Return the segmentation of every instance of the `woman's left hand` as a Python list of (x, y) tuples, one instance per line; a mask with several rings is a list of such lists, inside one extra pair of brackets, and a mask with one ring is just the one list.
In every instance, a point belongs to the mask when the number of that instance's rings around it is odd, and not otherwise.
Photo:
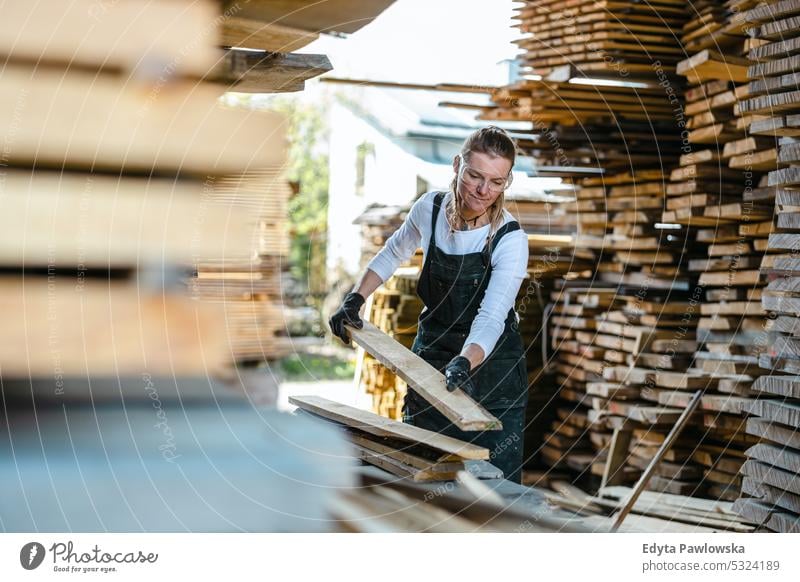
[(470, 375), (470, 370), (471, 366), (470, 361), (465, 357), (460, 355), (453, 358), (447, 365), (445, 369), (446, 389), (451, 392), (459, 388), (472, 398), (475, 393), (475, 384)]

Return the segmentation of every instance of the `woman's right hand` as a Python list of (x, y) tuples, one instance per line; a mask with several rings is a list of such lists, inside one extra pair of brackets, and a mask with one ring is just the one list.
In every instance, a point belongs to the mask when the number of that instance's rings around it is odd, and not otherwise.
[(329, 318), (329, 325), (333, 334), (338, 337), (346, 344), (350, 344), (350, 336), (344, 326), (346, 324), (358, 329), (363, 329), (363, 323), (358, 312), (365, 303), (364, 297), (358, 293), (351, 292), (346, 295), (341, 307)]

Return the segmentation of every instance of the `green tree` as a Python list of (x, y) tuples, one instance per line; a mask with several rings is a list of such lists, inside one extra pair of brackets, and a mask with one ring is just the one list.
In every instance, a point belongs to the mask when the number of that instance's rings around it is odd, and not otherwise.
[(287, 178), (298, 186), (296, 193), (290, 200), (288, 209), (291, 241), (289, 261), (290, 273), (301, 291), (308, 295), (311, 303), (317, 307), (326, 289), (326, 259), (329, 162), (326, 145), (328, 138), (324, 109), (318, 105), (309, 105), (295, 99), (280, 97), (269, 100), (269, 109), (288, 115), (289, 125), (287, 137), (289, 144), (289, 158)]

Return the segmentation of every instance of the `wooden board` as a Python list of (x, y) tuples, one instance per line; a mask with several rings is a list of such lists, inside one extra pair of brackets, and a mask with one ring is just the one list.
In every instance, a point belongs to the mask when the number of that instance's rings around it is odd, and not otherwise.
[(795, 494), (764, 483), (760, 483), (749, 477), (745, 477), (742, 481), (742, 492), (752, 496), (760, 502), (773, 505), (787, 510), (795, 514), (800, 516), (800, 495)]
[(217, 42), (215, 21), (219, 10), (217, 3), (209, 0), (179, 0), (144, 3), (138, 0), (116, 0), (112, 2), (43, 0), (34, 2), (4, 3), (0, 20), (0, 54), (11, 59), (32, 62), (39, 66), (49, 63), (68, 64), (73, 67), (117, 69), (158, 78), (162, 75), (187, 75), (201, 77), (211, 70), (221, 55)]
[(800, 495), (800, 481), (795, 473), (789, 472), (774, 466), (764, 464), (754, 460), (748, 460), (743, 465), (741, 469), (742, 474), (758, 482), (765, 483), (774, 487)]
[(800, 452), (782, 447), (761, 443), (749, 448), (746, 453), (749, 458), (758, 460), (769, 465), (776, 466), (790, 472), (796, 473), (800, 472)]
[(446, 387), (444, 376), (426, 361), (403, 346), (368, 322), (364, 322), (363, 329), (358, 330), (347, 325), (352, 340), (363, 348), (382, 364), (402, 378), (422, 397), (462, 430), (498, 430), (502, 428), (502, 423), (460, 389), (449, 393)]
[(283, 115), (264, 111), (257, 112), (221, 106), (217, 101), (225, 88), (215, 84), (176, 80), (163, 87), (153, 84), (139, 84), (133, 80), (125, 82), (114, 76), (78, 71), (62, 72), (41, 67), (32, 70), (26, 67), (6, 65), (0, 80), (0, 134), (14, 136), (13, 147), (8, 148), (4, 163), (14, 165), (30, 165), (35, 159), (37, 166), (102, 169), (174, 174), (178, 172), (203, 176), (236, 173), (258, 168), (281, 166), (287, 157), (284, 136), (287, 120)]
[(251, 257), (256, 226), (246, 209), (210, 201), (202, 195), (209, 190), (202, 181), (110, 176), (106, 175), (39, 171), (33, 173), (17, 170), (6, 170), (0, 185), (0, 265), (24, 265), (31, 267), (55, 264), (60, 267), (105, 268), (135, 267), (145, 264), (191, 263), (199, 257), (222, 256), (232, 259)]
[(249, 93), (271, 93), (300, 91), (304, 89), (306, 80), (323, 74), (333, 69), (327, 56), (314, 54), (297, 54), (263, 53), (237, 49), (229, 49), (225, 53), (219, 65), (208, 79), (231, 85), (229, 91)]
[(289, 53), (302, 48), (315, 41), (319, 38), (319, 33), (312, 32), (275, 23), (267, 23), (257, 20), (232, 15), (222, 21), (220, 29), (220, 43), (224, 46), (239, 47), (281, 53)]
[(438, 471), (430, 469), (420, 469), (404, 463), (388, 455), (377, 452), (366, 447), (354, 444), (357, 453), (360, 458), (393, 474), (402, 477), (406, 477), (418, 482), (430, 482), (455, 480), (458, 470), (446, 471)]
[(753, 390), (785, 397), (800, 398), (800, 377), (796, 376), (766, 375), (758, 378), (753, 385)]
[(740, 57), (719, 54), (711, 50), (706, 49), (677, 64), (676, 73), (693, 79), (706, 80), (728, 80), (736, 82), (744, 82), (748, 81), (747, 72), (747, 60)]
[(328, 0), (321, 2), (306, 0), (250, 0), (243, 5), (233, 0), (225, 0), (231, 7), (233, 16), (259, 21), (265, 25), (275, 24), (316, 33), (322, 32), (333, 33), (354, 33), (371, 22), (387, 8), (393, 4), (394, 0), (377, 0), (367, 3), (357, 0)]
[(485, 448), (468, 443), (431, 431), (382, 417), (375, 414), (316, 396), (291, 396), (289, 402), (307, 411), (368, 433), (383, 437), (388, 437), (421, 444), (439, 451), (467, 459), (484, 460), (489, 460), (489, 450)]
[(771, 421), (796, 428), (800, 428), (800, 404), (771, 400), (759, 399), (761, 400), (751, 400), (742, 406), (744, 411)]
[(783, 426), (768, 420), (757, 418), (748, 418), (746, 424), (746, 430), (748, 434), (763, 438), (777, 444), (786, 446), (800, 450), (800, 433), (792, 428)]
[(204, 375), (222, 369), (229, 355), (228, 339), (219, 331), (225, 329), (225, 317), (221, 306), (193, 301), (183, 289), (165, 292), (159, 281), (152, 288), (144, 281), (118, 281), (54, 274), (50, 276), (5, 277), (0, 280), (0, 317), (4, 323), (0, 331), (0, 368), (5, 377), (28, 377), (105, 376), (154, 374), (175, 375)]

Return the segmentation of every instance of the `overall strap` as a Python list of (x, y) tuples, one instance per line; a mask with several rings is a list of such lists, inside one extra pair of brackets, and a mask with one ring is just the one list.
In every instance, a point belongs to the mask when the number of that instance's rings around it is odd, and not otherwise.
[(506, 234), (520, 229), (520, 224), (516, 221), (510, 221), (499, 228), (495, 235), (492, 239), (491, 243), (490, 254), (494, 254), (493, 253), (496, 247), (502, 238)]
[(492, 241), (486, 244), (481, 252), (481, 257), (484, 264), (488, 268), (491, 264), (491, 258), (495, 248), (505, 234), (521, 229), (517, 221), (510, 221), (500, 227), (491, 240)]
[(435, 238), (436, 226), (438, 215), (441, 209), (442, 202), (445, 196), (445, 192), (437, 192), (434, 197), (433, 204), (432, 214), (431, 233), (431, 237), (430, 241), (429, 250), (435, 248), (435, 244), (436, 240)]

